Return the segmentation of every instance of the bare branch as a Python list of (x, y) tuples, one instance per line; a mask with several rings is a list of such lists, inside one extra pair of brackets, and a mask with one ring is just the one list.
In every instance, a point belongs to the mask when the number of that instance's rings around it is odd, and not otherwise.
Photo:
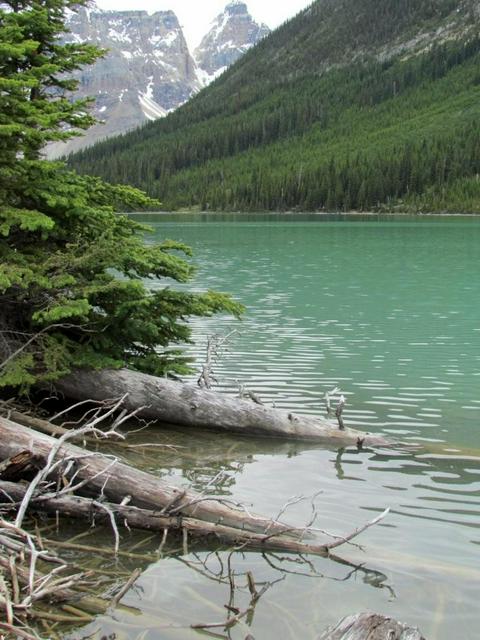
[(114, 533), (115, 539), (115, 555), (117, 555), (119, 551), (120, 543), (120, 537), (118, 529), (115, 518), (114, 512), (110, 509), (104, 504), (97, 501), (93, 501), (93, 505), (98, 508), (106, 512), (110, 520), (112, 528)]
[(112, 599), (110, 605), (111, 607), (115, 608), (126, 594), (132, 587), (141, 574), (141, 570), (137, 568), (133, 572), (128, 580), (125, 584), (120, 590)]
[(341, 395), (335, 413), (339, 426), (340, 431), (341, 430), (345, 430), (345, 427), (342, 416), (344, 408), (346, 403), (345, 398), (343, 395)]
[(73, 431), (64, 433), (55, 443), (52, 447), (50, 451), (44, 468), (40, 470), (31, 482), (19, 508), (15, 522), (15, 526), (21, 527), (29, 503), (39, 486), (51, 472), (54, 465), (54, 460), (63, 445), (70, 439), (79, 437), (80, 435), (93, 432), (98, 424), (112, 415), (123, 403), (127, 396), (125, 394), (108, 410), (104, 413), (95, 417), (94, 419), (82, 427)]
[(335, 387), (333, 390), (329, 391), (326, 392), (324, 398), (326, 406), (327, 414), (328, 417), (330, 417), (332, 412), (331, 399), (333, 396), (337, 395), (341, 391), (339, 387)]
[(370, 521), (364, 525), (356, 529), (351, 533), (344, 537), (332, 542), (325, 545), (326, 549), (330, 550), (335, 548), (345, 543), (350, 541), (365, 531), (369, 528), (377, 524), (383, 520), (390, 512), (390, 508), (387, 508), (384, 512), (374, 519)]
[(213, 366), (220, 356), (222, 347), (227, 343), (231, 336), (237, 333), (237, 330), (232, 330), (227, 335), (223, 336), (214, 335), (207, 338), (206, 362), (202, 366), (202, 370), (197, 382), (198, 386), (209, 389), (212, 387), (212, 382), (217, 382), (214, 376)]

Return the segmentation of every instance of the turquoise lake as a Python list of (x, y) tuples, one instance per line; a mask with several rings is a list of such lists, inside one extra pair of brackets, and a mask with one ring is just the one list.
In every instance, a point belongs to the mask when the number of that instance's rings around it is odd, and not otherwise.
[[(390, 507), (389, 517), (356, 540), (364, 547), (342, 546), (335, 559), (309, 558), (307, 563), (286, 554), (237, 553), (231, 559), (237, 573), (251, 570), (258, 582), (286, 578), (272, 587), (258, 603), (251, 626), (239, 625), (226, 634), (220, 628), (217, 637), (245, 638), (250, 632), (256, 640), (283, 638), (315, 639), (326, 626), (349, 614), (370, 609), (419, 627), (428, 640), (478, 639), (480, 574), (480, 218), (287, 215), (155, 214), (134, 216), (155, 228), (148, 242), (170, 238), (190, 244), (198, 270), (191, 289), (228, 291), (247, 308), (242, 323), (226, 317), (193, 321), (195, 345), (186, 349), (198, 368), (204, 359), (207, 335), (224, 335), (235, 329), (214, 370), (220, 390), (236, 394), (240, 383), (258, 394), (265, 403), (305, 413), (325, 415), (324, 392), (339, 386), (347, 401), (344, 417), (347, 425), (391, 436), (418, 448), (383, 450), (333, 450), (317, 445), (152, 427), (146, 438), (186, 447), (144, 466), (176, 483), (232, 498), (266, 514), (275, 516), (289, 498), (317, 494), (318, 527), (337, 534), (347, 533)], [(126, 613), (100, 619), (78, 639), (101, 626), (98, 638), (117, 633), (116, 638), (198, 638), (202, 634), (187, 627), (192, 623), (223, 620), (229, 587), (188, 566), (202, 559), (214, 574), (229, 552), (212, 555), (201, 547), (189, 555), (176, 554), (147, 565), (136, 589), (124, 601), (142, 611), (145, 617), (133, 620)], [(294, 504), (282, 518), (295, 525), (305, 524), (311, 516), (309, 500)], [(239, 592), (240, 604), (248, 604), (248, 592)], [(152, 615), (161, 615), (162, 624), (152, 622)], [(221, 481), (208, 484), (222, 471)]]

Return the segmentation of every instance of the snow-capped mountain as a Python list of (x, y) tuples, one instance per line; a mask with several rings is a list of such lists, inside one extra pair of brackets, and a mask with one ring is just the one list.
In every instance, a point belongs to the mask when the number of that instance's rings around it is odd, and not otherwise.
[(264, 24), (257, 23), (249, 13), (246, 3), (241, 0), (233, 0), (226, 7), (223, 13), (217, 16), (213, 22), (210, 29), (194, 52), (194, 56), (200, 69), (204, 71), (207, 77), (211, 79), (216, 77), (248, 50), (269, 33), (270, 29)]
[(216, 19), (216, 38), (212, 31), (205, 37), (199, 50), (202, 55), (199, 64), (192, 57), (177, 17), (173, 11), (161, 11), (150, 15), (145, 11), (105, 11), (82, 8), (67, 15), (67, 26), (70, 31), (63, 39), (67, 42), (89, 42), (108, 50), (104, 57), (91, 66), (87, 66), (76, 74), (80, 85), (74, 96), (78, 98), (89, 96), (94, 97), (93, 115), (101, 121), (81, 136), (64, 143), (51, 143), (46, 152), (49, 157), (56, 157), (77, 151), (102, 139), (123, 133), (147, 121), (162, 117), (185, 102), (252, 45), (269, 30), (264, 26), (259, 27), (248, 14), (245, 3), (235, 1), (227, 6), (224, 13)]
[(80, 85), (74, 97), (92, 96), (95, 100), (92, 113), (102, 122), (89, 129), (84, 135), (64, 143), (51, 144), (46, 154), (51, 157), (73, 152), (104, 138), (123, 133), (147, 121), (162, 117), (180, 105), (203, 86), (176, 15), (171, 11), (158, 12), (151, 15), (144, 11), (103, 11), (80, 8), (77, 12), (70, 12), (66, 23), (70, 31), (65, 37), (66, 42), (91, 42), (107, 50), (106, 55), (91, 66), (87, 66), (76, 74)]

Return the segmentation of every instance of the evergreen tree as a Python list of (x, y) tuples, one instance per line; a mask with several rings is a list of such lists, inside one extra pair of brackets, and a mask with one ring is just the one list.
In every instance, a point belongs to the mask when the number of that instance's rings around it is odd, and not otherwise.
[(41, 159), (41, 150), (48, 142), (66, 138), (92, 123), (85, 101), (69, 102), (68, 94), (76, 83), (68, 77), (69, 72), (94, 61), (102, 53), (93, 46), (82, 44), (61, 44), (66, 12), (83, 2), (74, 0), (11, 0), (0, 5), (0, 386), (27, 388), (32, 384), (56, 379), (77, 367), (126, 366), (157, 374), (182, 369), (182, 362), (168, 348), (170, 344), (189, 340), (188, 316), (227, 311), (237, 315), (242, 309), (227, 296), (212, 292), (193, 294), (176, 291), (167, 286), (151, 293), (144, 284), (146, 278), (167, 278), (183, 282), (191, 276), (192, 268), (180, 255), (189, 253), (188, 247), (172, 242), (147, 247), (142, 239), (147, 229), (115, 211), (150, 207), (157, 204), (140, 191), (129, 187), (109, 185), (96, 178), (79, 176), (61, 163)]

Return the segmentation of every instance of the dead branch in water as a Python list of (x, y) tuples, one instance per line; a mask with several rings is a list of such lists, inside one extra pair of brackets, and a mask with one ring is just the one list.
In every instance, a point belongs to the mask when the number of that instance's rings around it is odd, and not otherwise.
[[(304, 535), (316, 531), (307, 526), (302, 529), (295, 527), (285, 527), (270, 534), (270, 528), (275, 529), (276, 520), (271, 520), (266, 526), (263, 532), (257, 533), (239, 528), (206, 521), (184, 515), (170, 515), (168, 510), (163, 514), (153, 510), (141, 509), (133, 506), (117, 504), (83, 497), (52, 493), (30, 499), (31, 508), (35, 510), (39, 509), (51, 513), (61, 513), (70, 517), (82, 518), (90, 522), (110, 524), (113, 528), (115, 541), (114, 553), (118, 551), (120, 537), (119, 526), (162, 532), (165, 538), (165, 531), (187, 532), (196, 537), (213, 537), (219, 542), (228, 547), (247, 548), (265, 551), (274, 550), (281, 550), (289, 552), (327, 556), (332, 549), (349, 542), (371, 527), (377, 524), (388, 515), (388, 509), (374, 519), (344, 536), (329, 534), (334, 540), (320, 544), (307, 543), (300, 540)], [(11, 510), (25, 495), (25, 488), (17, 484), (0, 481), (0, 491), (11, 499), (5, 503), (0, 508)], [(173, 505), (174, 514), (177, 508)]]
[(234, 574), (230, 573), (230, 581), (231, 587), (229, 604), (224, 606), (228, 612), (226, 620), (218, 622), (192, 624), (191, 629), (201, 629), (205, 630), (219, 628), (227, 630), (235, 626), (245, 618), (253, 615), (256, 606), (261, 597), (279, 580), (265, 584), (258, 592), (252, 575), (249, 571), (247, 575), (247, 584), (251, 597), (247, 607), (241, 610), (234, 605), (236, 587), (234, 579)]

